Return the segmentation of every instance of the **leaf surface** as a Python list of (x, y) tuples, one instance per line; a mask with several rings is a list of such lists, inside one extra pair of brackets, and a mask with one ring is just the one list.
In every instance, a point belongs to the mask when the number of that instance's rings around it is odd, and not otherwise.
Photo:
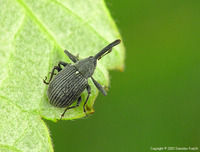
[[(48, 129), (41, 118), (57, 121), (65, 108), (56, 108), (50, 105), (46, 96), (47, 86), (43, 83), (43, 79), (59, 61), (71, 62), (67, 56), (62, 52), (66, 49), (74, 55), (78, 54), (81, 59), (95, 54), (108, 44), (116, 39), (120, 37), (116, 27), (108, 12), (103, 0), (91, 1), (93, 0), (78, 0), (74, 1), (68, 0), (46, 0), (40, 1), (18, 0), (14, 1), (8, 0), (6, 1), (0, 1), (0, 64), (0, 101), (1, 112), (0, 145), (0, 151), (53, 151), (52, 145)], [(98, 66), (94, 74), (94, 78), (100, 83), (109, 87), (109, 80), (108, 69), (123, 69), (124, 53), (123, 45), (122, 44), (112, 49), (114, 51), (98, 62)], [(67, 111), (63, 119), (69, 120), (79, 118), (85, 116), (82, 109), (83, 101), (80, 107)], [(88, 81), (92, 88), (92, 93), (87, 105), (88, 113), (92, 113), (94, 101), (97, 96), (98, 92), (91, 80)], [(82, 96), (84, 101), (86, 98), (86, 90)]]

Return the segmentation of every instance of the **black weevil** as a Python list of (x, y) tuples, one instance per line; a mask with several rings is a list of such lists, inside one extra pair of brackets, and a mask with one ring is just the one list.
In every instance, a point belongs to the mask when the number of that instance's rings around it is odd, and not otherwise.
[[(108, 45), (94, 56), (91, 56), (87, 58), (79, 60), (78, 57), (73, 55), (66, 50), (63, 52), (75, 63), (73, 64), (67, 63), (60, 61), (56, 67), (55, 65), (53, 69), (52, 69), (50, 77), (49, 82), (46, 82), (47, 78), (46, 76), (43, 82), (48, 85), (49, 83), (49, 85), (47, 92), (47, 94), (50, 104), (51, 104), (56, 107), (62, 108), (66, 107), (65, 111), (61, 114), (61, 120), (67, 110), (70, 109), (77, 107), (80, 105), (82, 99), (81, 97), (81, 93), (86, 89), (88, 93), (88, 95), (85, 102), (83, 106), (83, 110), (86, 115), (85, 104), (86, 106), (88, 100), (91, 93), (91, 88), (88, 83), (88, 78), (91, 78), (94, 84), (103, 95), (106, 96), (107, 94), (105, 90), (102, 85), (97, 82), (92, 76), (96, 68), (97, 62), (97, 60), (99, 60), (104, 56), (112, 51), (112, 48), (120, 43), (121, 41), (122, 40), (118, 39)], [(77, 99), (77, 104), (74, 106), (69, 107), (76, 101)], [(57, 70), (58, 72), (56, 75), (55, 74), (54, 71)], [(62, 70), (61, 65), (65, 66)], [(55, 76), (55, 77), (53, 79), (54, 74)]]

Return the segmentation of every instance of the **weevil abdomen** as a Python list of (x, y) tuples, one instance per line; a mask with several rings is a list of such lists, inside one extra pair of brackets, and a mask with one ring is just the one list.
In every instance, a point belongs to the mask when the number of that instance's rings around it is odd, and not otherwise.
[(47, 95), (51, 104), (56, 107), (62, 108), (67, 107), (69, 106), (79, 98), (81, 94), (87, 86), (88, 84), (88, 80), (84, 77), (82, 75), (77, 69), (74, 65), (69, 64), (61, 70), (52, 80), (49, 84)]

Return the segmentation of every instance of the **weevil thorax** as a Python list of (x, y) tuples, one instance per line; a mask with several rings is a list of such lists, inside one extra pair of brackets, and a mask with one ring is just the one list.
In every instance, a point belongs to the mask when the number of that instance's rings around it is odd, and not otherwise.
[(90, 56), (90, 57), (83, 59), (82, 59), (75, 63), (75, 66), (82, 75), (86, 78), (88, 78), (92, 76), (94, 72), (95, 68), (96, 70), (97, 60), (92, 57), (94, 56)]

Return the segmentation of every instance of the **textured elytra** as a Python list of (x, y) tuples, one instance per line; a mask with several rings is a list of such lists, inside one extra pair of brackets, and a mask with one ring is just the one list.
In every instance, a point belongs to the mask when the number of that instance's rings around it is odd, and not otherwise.
[(69, 106), (79, 98), (81, 94), (85, 89), (88, 83), (88, 80), (84, 77), (83, 77), (81, 73), (78, 72), (77, 68), (73, 65), (70, 64), (63, 68), (52, 80), (49, 85), (47, 92), (50, 103), (51, 104), (56, 107), (64, 108)]

